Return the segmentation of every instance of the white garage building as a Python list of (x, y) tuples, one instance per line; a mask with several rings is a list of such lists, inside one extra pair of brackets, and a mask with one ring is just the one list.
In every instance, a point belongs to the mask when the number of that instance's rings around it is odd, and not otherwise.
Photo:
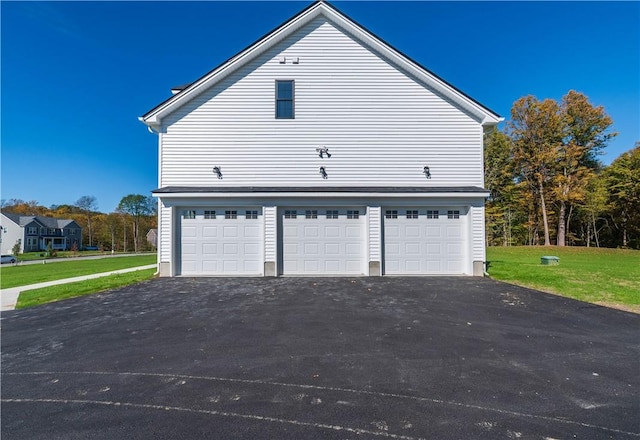
[(159, 200), (159, 270), (162, 276), (395, 275), (482, 275), (485, 256), (484, 233), (484, 201), (489, 192), (483, 189), (483, 133), (503, 119), (385, 43), (325, 2), (313, 4), (263, 38), (191, 84), (173, 90), (175, 94), (139, 119), (159, 136), (159, 188), (154, 191)]

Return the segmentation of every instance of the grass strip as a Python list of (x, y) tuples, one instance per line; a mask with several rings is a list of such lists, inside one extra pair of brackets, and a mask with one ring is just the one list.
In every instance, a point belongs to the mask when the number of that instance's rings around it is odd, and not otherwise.
[[(564, 247), (521, 246), (523, 247), (487, 247), (487, 259), (490, 263), (488, 272), (492, 278), (518, 285), (557, 294), (571, 298), (598, 304), (628, 306), (629, 310), (640, 311), (640, 251), (633, 250), (572, 247)], [(541, 256), (556, 256), (560, 258), (560, 264), (556, 266), (546, 266), (541, 264)]]
[(64, 284), (21, 292), (16, 305), (16, 309), (20, 309), (70, 298), (101, 292), (134, 284), (151, 279), (155, 273), (155, 269), (148, 269), (131, 272), (111, 275), (79, 282)]
[(157, 257), (154, 253), (136, 256), (111, 258), (106, 258), (87, 260), (76, 260), (43, 264), (20, 265), (14, 266), (4, 266), (0, 268), (0, 287), (2, 289), (73, 277), (123, 269), (157, 263)]
[(47, 251), (42, 251), (40, 252), (26, 252), (19, 255), (19, 261), (28, 261), (48, 259), (73, 258), (91, 256), (105, 256), (105, 252), (95, 251), (80, 251), (76, 252), (70, 251), (56, 251), (56, 257), (46, 257)]

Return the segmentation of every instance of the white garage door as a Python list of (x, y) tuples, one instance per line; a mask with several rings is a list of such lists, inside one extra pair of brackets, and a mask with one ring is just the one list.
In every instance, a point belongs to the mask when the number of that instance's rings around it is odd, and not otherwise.
[(261, 208), (225, 208), (190, 208), (181, 210), (181, 275), (261, 275), (263, 271), (263, 220)]
[(387, 208), (383, 209), (384, 217), (384, 274), (461, 274), (465, 272), (466, 250), (466, 241), (465, 230), (467, 209), (462, 207), (450, 208)]
[(286, 208), (281, 211), (281, 218), (283, 229), (283, 244), (282, 248), (283, 274), (300, 275), (341, 275), (345, 274), (360, 275), (365, 273), (365, 208), (360, 207), (350, 208), (314, 208)]

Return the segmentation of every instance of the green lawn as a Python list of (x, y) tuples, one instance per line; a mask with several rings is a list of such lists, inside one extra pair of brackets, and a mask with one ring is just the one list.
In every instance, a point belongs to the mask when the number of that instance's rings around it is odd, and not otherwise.
[(112, 275), (85, 281), (54, 286), (21, 292), (16, 305), (16, 309), (24, 308), (60, 300), (103, 291), (141, 282), (152, 278), (156, 269), (149, 269), (132, 272)]
[(0, 268), (0, 288), (7, 288), (85, 275), (104, 272), (132, 267), (147, 265), (156, 263), (158, 257), (154, 254), (145, 254), (145, 255), (126, 257), (106, 258), (91, 260), (75, 260), (43, 264), (21, 265), (13, 266), (5, 265)]
[[(491, 263), (488, 272), (492, 278), (588, 302), (620, 307), (640, 313), (640, 251), (602, 248), (522, 246), (523, 247), (487, 247), (487, 260)], [(547, 255), (560, 257), (560, 264), (556, 266), (542, 266), (539, 258)]]
[[(47, 259), (61, 259), (81, 257), (92, 256), (106, 256), (113, 255), (109, 252), (93, 251), (79, 251), (75, 252), (71, 251), (57, 251), (57, 257), (46, 257), (46, 251), (42, 251), (40, 252), (29, 252), (23, 253), (19, 255), (19, 261), (29, 261)], [(124, 252), (116, 252), (116, 254), (120, 254)]]

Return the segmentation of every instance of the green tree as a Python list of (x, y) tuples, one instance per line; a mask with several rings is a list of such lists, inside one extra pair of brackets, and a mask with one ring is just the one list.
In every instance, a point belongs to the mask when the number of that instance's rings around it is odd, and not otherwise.
[(610, 166), (605, 169), (603, 176), (608, 186), (609, 194), (610, 214), (616, 228), (620, 232), (619, 241), (622, 247), (629, 247), (640, 248), (640, 142), (637, 142), (635, 148), (623, 154), (612, 162)]
[(83, 212), (85, 216), (87, 221), (88, 239), (88, 245), (91, 246), (93, 245), (92, 216), (94, 211), (98, 209), (96, 197), (87, 195), (81, 197), (77, 200), (75, 205)]
[(511, 153), (511, 145), (509, 137), (503, 132), (498, 130), (494, 130), (485, 136), (484, 143), (485, 187), (491, 192), (486, 204), (486, 227), (488, 244), (501, 244), (505, 246), (512, 244), (512, 222), (515, 212), (514, 201), (517, 197), (518, 189), (515, 184)]
[(116, 210), (126, 215), (131, 219), (133, 234), (134, 252), (138, 252), (140, 247), (140, 223), (142, 218), (154, 214), (156, 205), (155, 201), (152, 197), (148, 197), (138, 194), (131, 194), (122, 198)]
[(549, 229), (548, 198), (549, 187), (555, 174), (558, 147), (562, 141), (562, 119), (560, 115), (558, 102), (548, 99), (541, 101), (531, 95), (516, 100), (511, 111), (511, 121), (507, 124), (512, 143), (512, 152), (515, 175), (516, 180), (525, 183), (532, 195), (539, 200), (543, 226), (545, 245), (551, 245)]
[(14, 245), (13, 244), (12, 251), (13, 255), (17, 256), (15, 257), (17, 258), (21, 252), (21, 246), (22, 248), (21, 239), (18, 239)]
[(600, 153), (617, 133), (609, 131), (613, 121), (605, 112), (602, 106), (594, 107), (584, 94), (571, 90), (563, 97), (559, 110), (563, 134), (562, 141), (558, 146), (556, 165), (557, 170), (553, 179), (553, 194), (558, 204), (558, 223), (557, 246), (565, 246), (570, 221), (572, 206), (584, 203), (588, 185), (595, 173), (601, 166), (597, 158)]
[(587, 185), (584, 202), (580, 208), (580, 212), (585, 220), (583, 222), (586, 226), (586, 230), (584, 242), (587, 247), (591, 247), (591, 236), (595, 240), (596, 247), (600, 247), (600, 232), (602, 228), (599, 224), (608, 209), (608, 201), (609, 197), (607, 185), (601, 175), (594, 175)]

